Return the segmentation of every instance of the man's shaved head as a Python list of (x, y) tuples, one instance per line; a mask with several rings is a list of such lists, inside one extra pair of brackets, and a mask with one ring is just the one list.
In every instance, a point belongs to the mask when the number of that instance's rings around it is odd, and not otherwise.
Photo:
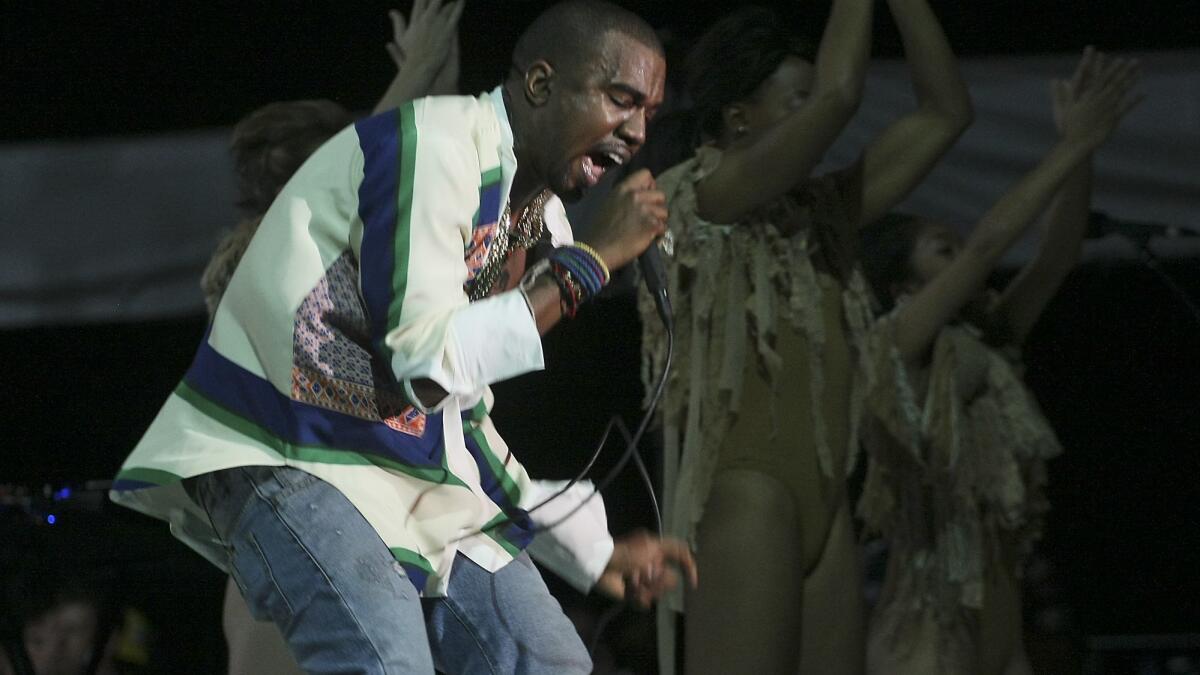
[(504, 86), (506, 106), (514, 132), (514, 148), (519, 165), (513, 189), (526, 198), (546, 186), (569, 202), (597, 183), (608, 170), (624, 165), (644, 143), (646, 127), (662, 102), (666, 67), (662, 47), (652, 29), (636, 15), (611, 3), (594, 0), (567, 0), (548, 9), (523, 33), (514, 50), (513, 63)]
[(567, 0), (552, 6), (536, 18), (518, 40), (513, 53), (513, 64), (516, 71), (523, 71), (536, 61), (543, 60), (559, 70), (572, 71), (576, 68), (594, 62), (611, 35), (621, 35), (650, 48), (660, 55), (664, 54), (660, 41), (652, 28), (636, 14), (611, 3), (600, 0)]

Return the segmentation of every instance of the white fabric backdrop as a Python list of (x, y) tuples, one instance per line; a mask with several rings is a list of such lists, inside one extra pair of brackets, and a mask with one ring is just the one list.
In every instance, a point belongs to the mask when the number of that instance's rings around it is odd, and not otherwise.
[(45, 142), (3, 147), (0, 156), (0, 327), (61, 323), (138, 320), (204, 312), (198, 279), (222, 229), (235, 224), (234, 185), (227, 145), (228, 130), (78, 142)]
[[(1077, 58), (1058, 55), (1052, 57), (963, 62), (962, 69), (976, 110), (975, 123), (900, 209), (964, 227), (973, 224), (1021, 175), (1033, 167), (1057, 139), (1051, 115), (1049, 80), (1071, 76)], [(1166, 224), (1200, 230), (1200, 52), (1141, 54), (1143, 73), (1140, 89), (1147, 97), (1131, 112), (1113, 137), (1096, 155), (1093, 208), (1118, 219)], [(855, 159), (867, 143), (900, 114), (916, 106), (904, 63), (881, 63), (872, 68), (860, 111), (828, 154), (826, 167), (844, 166)], [(1105, 241), (1088, 247), (1090, 256), (1118, 255), (1131, 251), (1123, 242)], [(1197, 255), (1200, 247), (1192, 242), (1157, 242), (1165, 254)], [(1014, 249), (1009, 264), (1028, 257), (1034, 242), (1029, 239)]]
[[(0, 328), (45, 324), (138, 320), (203, 313), (198, 277), (221, 232), (235, 223), (234, 189), (227, 149), (228, 129), (135, 138), (42, 142), (0, 146)], [(1200, 228), (1200, 51), (1143, 55), (1145, 100), (1098, 156), (1095, 207), (1117, 218)], [(1053, 143), (1047, 80), (1053, 76), (1068, 76), (1075, 65), (1072, 57), (1047, 57), (963, 62), (976, 108), (976, 122), (950, 154), (902, 208), (951, 223), (970, 224)], [(847, 165), (880, 129), (914, 105), (904, 64), (884, 62), (872, 66), (861, 111), (829, 154), (827, 166)], [(1200, 256), (1200, 240), (1155, 242), (1164, 254)], [(1088, 256), (1127, 255), (1130, 249), (1120, 241), (1107, 240), (1089, 244)], [(583, 229), (598, 195), (574, 209), (577, 226)], [(1012, 261), (1029, 254), (1027, 245), (1017, 248)]]

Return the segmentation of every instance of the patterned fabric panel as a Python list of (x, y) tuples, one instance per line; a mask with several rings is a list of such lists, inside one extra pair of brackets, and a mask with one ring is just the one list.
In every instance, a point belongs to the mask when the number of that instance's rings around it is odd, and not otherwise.
[(472, 240), (467, 250), (465, 258), (468, 272), (468, 278), (463, 290), (469, 291), (473, 281), (486, 262), (488, 253), (498, 228), (498, 223), (494, 222), (489, 224), (476, 227), (472, 232)]
[(469, 293), (472, 282), (486, 261), (488, 252), (497, 232), (502, 207), (501, 202), (501, 167), (496, 167), (480, 175), (480, 205), (473, 224), (472, 238), (467, 246), (464, 257), (467, 268), (467, 281), (463, 288)]
[(302, 303), (296, 315), (293, 342), (292, 398), (301, 402), (371, 421), (381, 421), (391, 428), (418, 437), (424, 434), (426, 423), (425, 415), (411, 406), (386, 373), (374, 368), (370, 346), (370, 327), (358, 288), (358, 268), (350, 252), (345, 252), (337, 259)]
[(347, 251), (334, 261), (321, 280), (303, 301), (297, 313), (294, 334), (293, 357), (297, 367), (368, 387), (374, 386), (375, 381), (369, 349), (370, 329), (358, 287), (358, 267), (351, 253)]

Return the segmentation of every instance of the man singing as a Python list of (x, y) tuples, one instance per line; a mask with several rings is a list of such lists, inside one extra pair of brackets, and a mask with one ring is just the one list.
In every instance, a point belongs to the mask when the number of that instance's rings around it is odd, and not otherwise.
[[(636, 16), (607, 3), (573, 0), (548, 9), (520, 37), (504, 85), (479, 97), (426, 98), (356, 123), (323, 145), (291, 179), (270, 207), (230, 281), (192, 365), (118, 475), (111, 497), (119, 503), (169, 521), (178, 536), (234, 577), (253, 614), (276, 622), (306, 672), (420, 673), (589, 673), (589, 656), (531, 563), (525, 548), (576, 585), (646, 602), (678, 581), (669, 564), (679, 564), (695, 580), (692, 559), (683, 544), (640, 535), (614, 543), (607, 533), (602, 503), (578, 489), (533, 511), (551, 492), (531, 481), (489, 422), (490, 383), (544, 367), (539, 336), (599, 291), (614, 270), (638, 256), (664, 229), (666, 206), (649, 173), (637, 173), (618, 187), (598, 218), (588, 242), (573, 243), (557, 196), (572, 200), (637, 151), (662, 94), (665, 64), (653, 31)], [(550, 256), (523, 275), (526, 249), (547, 238), (557, 244)]]

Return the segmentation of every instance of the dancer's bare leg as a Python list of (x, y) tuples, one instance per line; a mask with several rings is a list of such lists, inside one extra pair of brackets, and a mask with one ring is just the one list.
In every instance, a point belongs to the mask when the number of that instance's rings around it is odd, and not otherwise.
[(1003, 675), (1033, 675), (1033, 670), (1025, 649), (1023, 640), (1022, 639), (1006, 667)]
[(799, 661), (803, 591), (801, 545), (795, 502), (785, 486), (774, 477), (756, 470), (738, 469), (718, 472), (697, 533), (697, 562), (704, 575), (699, 587), (686, 598), (686, 672), (693, 675), (742, 673), (793, 675)]
[(1002, 571), (989, 575), (984, 598), (984, 607), (981, 613), (979, 644), (981, 663), (981, 672), (990, 675), (1032, 675), (1032, 670), (1024, 648), (1021, 582), (1012, 571), (1016, 564), (1008, 560), (996, 559), (992, 566)]
[(269, 621), (258, 621), (251, 614), (234, 581), (229, 577), (226, 587), (223, 612), (223, 627), (229, 654), (228, 675), (260, 675), (268, 673), (275, 675), (304, 674), (297, 665), (276, 625)]
[(867, 674), (872, 675), (921, 675), (939, 672), (939, 665), (936, 627), (931, 619), (925, 617), (911, 618), (913, 625), (904, 631), (902, 641), (897, 641), (892, 632), (893, 628), (872, 621), (867, 646)]
[(802, 652), (799, 671), (803, 675), (862, 675), (865, 667), (865, 606), (862, 591), (861, 565), (848, 506), (843, 500), (835, 516), (824, 549), (816, 566), (805, 580), (803, 590)]

